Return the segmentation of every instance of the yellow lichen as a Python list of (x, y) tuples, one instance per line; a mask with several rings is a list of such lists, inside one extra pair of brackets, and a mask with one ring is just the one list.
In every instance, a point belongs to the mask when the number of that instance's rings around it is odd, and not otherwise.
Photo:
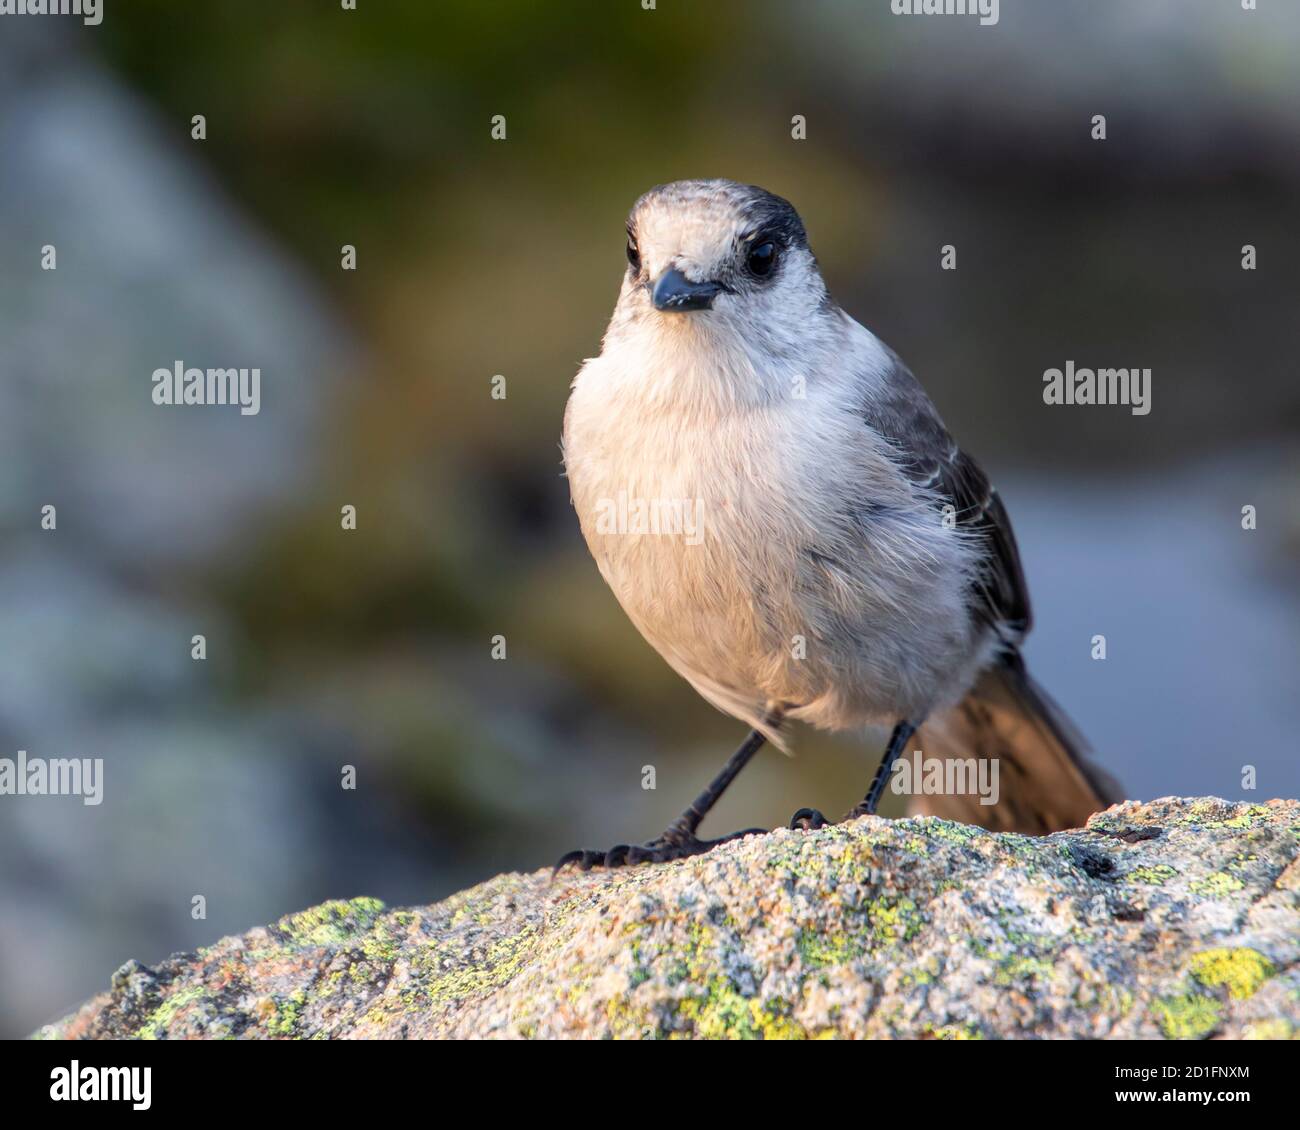
[(1272, 1018), (1249, 1023), (1243, 1028), (1242, 1039), (1249, 1040), (1286, 1040), (1294, 1038), (1294, 1028), (1291, 1022), (1284, 1018)]
[(1166, 864), (1156, 864), (1158, 865), (1136, 867), (1124, 874), (1122, 878), (1126, 881), (1156, 886), (1161, 885), (1178, 874), (1174, 868)]
[(1241, 880), (1224, 872), (1215, 872), (1190, 884), (1190, 888), (1193, 893), (1213, 898), (1219, 898), (1243, 888), (1244, 884)]
[(1190, 972), (1195, 979), (1207, 987), (1226, 987), (1229, 995), (1234, 999), (1247, 999), (1254, 995), (1262, 983), (1275, 973), (1273, 965), (1264, 955), (1248, 947), (1234, 948), (1217, 948), (1204, 951), (1193, 956), (1190, 965)]
[(1157, 1020), (1166, 1037), (1172, 1039), (1199, 1039), (1208, 1036), (1220, 1024), (1221, 1014), (1220, 1005), (1213, 999), (1198, 993), (1190, 993), (1180, 996), (1157, 1000), (1153, 1006)]

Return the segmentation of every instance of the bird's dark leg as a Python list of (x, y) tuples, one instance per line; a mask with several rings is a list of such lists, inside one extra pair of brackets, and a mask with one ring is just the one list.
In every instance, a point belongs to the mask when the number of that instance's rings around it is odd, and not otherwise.
[[(874, 816), (891, 768), (916, 730), (916, 726), (904, 719), (895, 726), (883, 757), (864, 800), (846, 814), (846, 820), (869, 814)], [(795, 813), (788, 827), (811, 830), (825, 826), (828, 822), (817, 809), (805, 808)]]
[[(596, 866), (612, 867), (647, 862), (663, 862), (703, 853), (720, 844), (748, 835), (765, 833), (767, 829), (751, 828), (711, 840), (699, 840), (695, 833), (707, 814), (766, 740), (759, 730), (752, 730), (747, 738), (731, 756), (722, 769), (682, 814), (659, 837), (640, 845), (617, 845), (607, 851), (581, 849), (566, 853), (555, 866), (556, 871), (570, 864), (575, 864), (584, 871)], [(767, 719), (768, 724), (774, 726), (780, 723), (780, 712), (772, 712)]]
[(894, 763), (902, 754), (905, 746), (916, 731), (916, 726), (906, 720), (901, 720), (894, 728), (886, 750), (865, 798), (847, 814), (846, 819), (851, 819), (863, 815), (874, 815), (885, 786), (886, 781)]

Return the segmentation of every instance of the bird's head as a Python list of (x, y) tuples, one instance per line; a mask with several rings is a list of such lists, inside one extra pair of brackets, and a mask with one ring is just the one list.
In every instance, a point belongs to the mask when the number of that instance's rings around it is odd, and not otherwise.
[(677, 181), (651, 189), (635, 203), (627, 220), (627, 268), (614, 324), (637, 329), (652, 328), (671, 334), (701, 331), (763, 340), (767, 346), (798, 340), (809, 320), (830, 305), (800, 217), (789, 201), (755, 186), (718, 179)]

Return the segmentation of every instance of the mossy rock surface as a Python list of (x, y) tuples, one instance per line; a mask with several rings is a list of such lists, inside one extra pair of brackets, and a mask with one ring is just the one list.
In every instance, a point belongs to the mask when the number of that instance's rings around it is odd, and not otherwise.
[(1115, 806), (1080, 830), (1039, 838), (992, 834), (932, 818), (864, 819), (810, 833), (783, 830), (732, 842), (700, 858), (603, 874), (505, 874), (430, 907), (392, 910), (369, 898), (328, 903), (149, 968), (131, 961), (114, 975), (110, 990), (36, 1035), (46, 1038), (335, 1038), (507, 1037), (790, 1038), (887, 1037), (966, 1039), (1010, 1037), (1285, 1038), (1300, 1035), (1300, 803), (1166, 799)]

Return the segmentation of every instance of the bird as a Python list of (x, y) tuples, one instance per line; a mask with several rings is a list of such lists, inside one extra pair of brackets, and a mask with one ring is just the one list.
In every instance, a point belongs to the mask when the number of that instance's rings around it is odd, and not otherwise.
[[(584, 362), (571, 385), (561, 441), (563, 466), (581, 531), (601, 575), (640, 634), (707, 702), (750, 727), (750, 733), (689, 807), (661, 834), (647, 841), (567, 852), (556, 869), (628, 866), (686, 858), (764, 828), (704, 839), (699, 826), (720, 796), (765, 742), (789, 752), (791, 722), (831, 731), (889, 730), (889, 741), (865, 795), (844, 819), (875, 813), (890, 770), (914, 739), (927, 756), (997, 761), (1001, 769), (998, 802), (988, 807), (970, 795), (914, 796), (911, 810), (1035, 835), (1076, 826), (1120, 798), (1119, 784), (1093, 761), (1078, 730), (1028, 672), (1020, 648), (1033, 620), (1021, 559), (1004, 503), (977, 462), (956, 444), (924, 389), (896, 353), (831, 299), (799, 214), (787, 200), (762, 188), (721, 178), (664, 183), (642, 194), (627, 217), (623, 282), (598, 355)], [(818, 810), (804, 807), (791, 818), (790, 827), (815, 830), (828, 822)]]

